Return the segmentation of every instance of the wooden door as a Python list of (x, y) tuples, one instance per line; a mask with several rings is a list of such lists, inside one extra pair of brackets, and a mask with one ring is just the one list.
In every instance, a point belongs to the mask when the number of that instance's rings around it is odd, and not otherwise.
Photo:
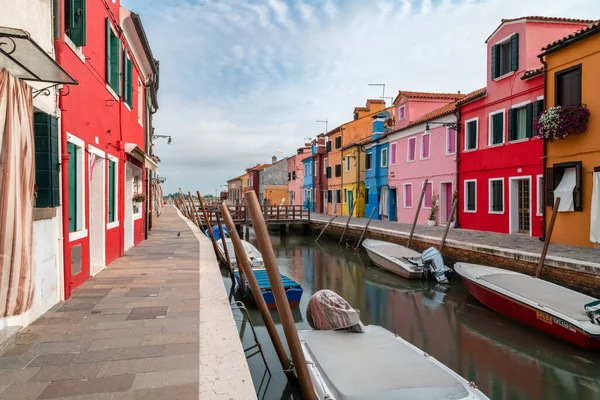
[(530, 230), (530, 185), (528, 179), (522, 179), (518, 181), (518, 233), (524, 233), (529, 234)]

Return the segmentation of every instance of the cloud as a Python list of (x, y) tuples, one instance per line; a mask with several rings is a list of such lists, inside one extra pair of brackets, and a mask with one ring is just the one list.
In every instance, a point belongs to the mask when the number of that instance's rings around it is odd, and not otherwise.
[(386, 83), (386, 96), (394, 96), (399, 89), (427, 91), (467, 92), (484, 86), (486, 77), (486, 38), (498, 25), (501, 19), (537, 14), (584, 18), (597, 18), (597, 0), (573, 0), (569, 2), (544, 0), (377, 0), (370, 1), (352, 0), (167, 0), (160, 2), (145, 0), (122, 0), (123, 6), (140, 13), (155, 56), (161, 61), (160, 109), (155, 116), (156, 133), (172, 135), (173, 145), (158, 141), (154, 150), (161, 158), (160, 171), (167, 179), (165, 192), (179, 189), (212, 193), (229, 179), (243, 173), (245, 168), (258, 163), (269, 162), (273, 155), (291, 156), (307, 137), (313, 137), (325, 128), (315, 120), (328, 119), (330, 128), (350, 120), (354, 106), (364, 105), (366, 99), (381, 97), (381, 88), (368, 86), (369, 83)]

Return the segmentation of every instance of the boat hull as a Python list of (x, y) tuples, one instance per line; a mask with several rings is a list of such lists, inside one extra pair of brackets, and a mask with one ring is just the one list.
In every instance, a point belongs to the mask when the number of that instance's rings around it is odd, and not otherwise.
[[(286, 292), (286, 297), (291, 307), (298, 306), (301, 300), (304, 289), (296, 283), (292, 286), (285, 287), (285, 282), (284, 284), (284, 288)], [(262, 296), (266, 304), (269, 309), (276, 309), (276, 304), (274, 294), (271, 288), (261, 288)], [(236, 281), (240, 287), (242, 284), (240, 273), (236, 271), (234, 274)], [(254, 302), (256, 302), (247, 282), (246, 283), (248, 297)], [(255, 275), (257, 274), (266, 275), (265, 271), (255, 270)], [(290, 278), (284, 277), (284, 282)]]
[(409, 271), (399, 266), (393, 262), (383, 257), (378, 254), (367, 248), (366, 249), (367, 253), (372, 262), (378, 266), (378, 267), (402, 277), (408, 279), (422, 279), (422, 272)]
[(593, 336), (570, 324), (545, 312), (541, 311), (507, 296), (485, 287), (471, 280), (466, 277), (462, 276), (466, 288), (476, 299), (491, 309), (501, 314), (503, 314), (546, 333), (585, 349), (600, 349), (600, 336)]

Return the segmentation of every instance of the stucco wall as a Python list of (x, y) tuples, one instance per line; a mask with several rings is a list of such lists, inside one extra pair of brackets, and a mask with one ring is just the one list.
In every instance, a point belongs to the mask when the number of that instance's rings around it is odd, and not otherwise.
[[(268, 194), (265, 193), (267, 186), (277, 185), (278, 186), (287, 186), (287, 176), (288, 170), (287, 159), (284, 158), (267, 167), (259, 172), (259, 193), (263, 195), (263, 198), (269, 198)], [(287, 202), (287, 193), (285, 196)]]

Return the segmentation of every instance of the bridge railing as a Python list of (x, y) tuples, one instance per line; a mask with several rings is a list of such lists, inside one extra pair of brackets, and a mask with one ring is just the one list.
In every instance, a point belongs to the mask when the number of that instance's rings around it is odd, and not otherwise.
[[(261, 207), (263, 213), (266, 217), (268, 223), (277, 224), (306, 223), (310, 222), (310, 210), (304, 209), (303, 205), (274, 205), (266, 206), (265, 212), (265, 206)], [(244, 205), (227, 205), (233, 221), (237, 225), (250, 223), (250, 218)], [(217, 223), (216, 213), (219, 213), (217, 205), (205, 205), (211, 226)], [(197, 205), (200, 216), (204, 223), (204, 219), (198, 205)]]

